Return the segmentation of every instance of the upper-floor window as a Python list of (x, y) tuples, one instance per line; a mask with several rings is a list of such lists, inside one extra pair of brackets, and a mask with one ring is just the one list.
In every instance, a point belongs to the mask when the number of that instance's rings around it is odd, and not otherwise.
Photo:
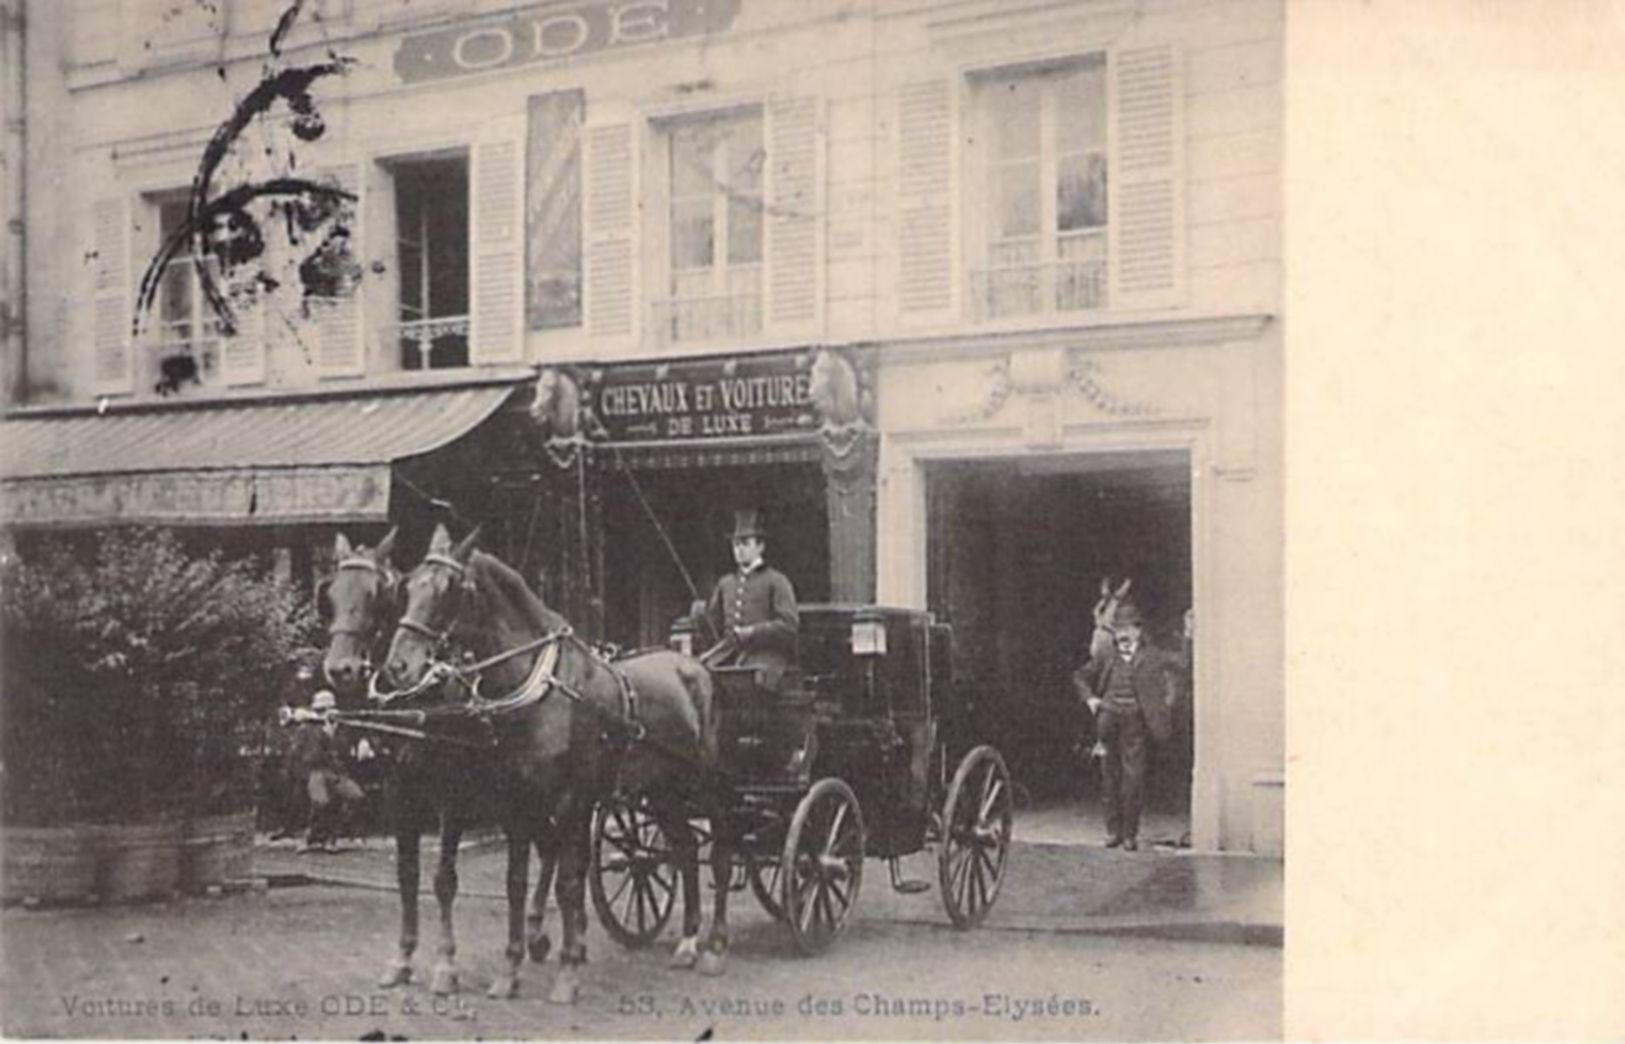
[(979, 318), (996, 318), (1070, 312), (1104, 307), (1107, 266), (1107, 155), (1105, 61), (1100, 54), (1067, 61), (1000, 71), (975, 78), (973, 86), (983, 145), (981, 184), (972, 186), (972, 200), (984, 203), (971, 209), (984, 215), (979, 259), (973, 260), (972, 297)]
[(664, 299), (655, 301), (653, 323), (657, 336), (672, 341), (698, 341), (751, 336), (761, 332), (762, 320), (764, 215), (763, 188), (765, 161), (762, 112), (757, 106), (703, 118), (672, 123), (668, 135), (668, 200), (669, 282)]
[(469, 174), (466, 154), (393, 161), (386, 166), (394, 181), (398, 294), (398, 339), (401, 369), (411, 370), (462, 367), (469, 365), (470, 305), (469, 253)]
[[(200, 264), (218, 279), (219, 263), (211, 254), (198, 258), (194, 251), (196, 240), (188, 236), (161, 271), (154, 305), (155, 317), (153, 337), (142, 353), (138, 385), (163, 394), (177, 393), (191, 386), (218, 386), (221, 382), (222, 327), (204, 292)], [(157, 214), (158, 244), (169, 243), (187, 224), (189, 204), (185, 194), (152, 198), (151, 205)]]

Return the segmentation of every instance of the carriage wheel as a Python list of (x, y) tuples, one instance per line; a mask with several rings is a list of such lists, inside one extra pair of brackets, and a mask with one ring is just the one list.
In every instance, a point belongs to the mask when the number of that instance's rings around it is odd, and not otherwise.
[(669, 844), (655, 819), (641, 806), (618, 802), (602, 804), (595, 815), (590, 880), (593, 905), (605, 930), (624, 947), (642, 947), (653, 941), (668, 921), (675, 905), (677, 874)]
[(956, 928), (969, 928), (981, 923), (996, 899), (1002, 883), (1012, 832), (1013, 801), (1010, 777), (1002, 756), (991, 746), (979, 746), (966, 755), (955, 774), (943, 812), (943, 837), (939, 855), (939, 878), (943, 902)]
[(782, 921), (784, 917), (783, 908), (780, 901), (782, 874), (782, 864), (776, 860), (751, 858), (748, 865), (748, 874), (751, 888), (762, 907), (776, 920)]
[(798, 949), (807, 956), (826, 950), (844, 926), (857, 900), (861, 884), (866, 836), (857, 799), (849, 787), (837, 778), (826, 778), (817, 782), (798, 804), (786, 838), (781, 861), (780, 906)]

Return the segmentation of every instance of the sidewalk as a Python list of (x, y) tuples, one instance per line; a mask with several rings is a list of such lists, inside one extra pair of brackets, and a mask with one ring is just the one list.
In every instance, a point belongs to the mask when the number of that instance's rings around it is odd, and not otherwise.
[[(1136, 854), (1104, 849), (1097, 844), (1064, 844), (1018, 840), (1012, 844), (1004, 887), (985, 924), (986, 929), (1086, 933), (1281, 946), (1284, 938), (1283, 862), (1246, 855), (1196, 853), (1149, 844)], [(396, 890), (393, 841), (371, 838), (336, 853), (299, 853), (292, 843), (261, 843), (256, 850), (255, 873), (279, 886), (318, 882), (389, 891)], [(947, 925), (948, 919), (936, 890), (937, 868), (934, 857), (923, 853), (901, 860), (903, 877), (931, 882), (931, 890), (907, 896), (891, 889), (885, 862), (867, 861), (858, 913), (871, 920)], [(498, 833), (465, 839), (459, 859), (460, 898), (504, 902), (506, 846)], [(427, 836), (422, 847), (421, 891), (430, 895), (439, 844)], [(1025, 836), (1018, 822), (1017, 837)]]

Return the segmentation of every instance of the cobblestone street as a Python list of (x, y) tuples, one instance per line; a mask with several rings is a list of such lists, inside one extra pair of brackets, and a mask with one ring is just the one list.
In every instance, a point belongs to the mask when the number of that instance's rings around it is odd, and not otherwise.
[[(6, 1036), (318, 1038), (547, 1038), (592, 1037), (692, 1039), (710, 1028), (718, 1038), (1040, 1039), (1271, 1038), (1280, 1034), (1281, 950), (1276, 947), (989, 927), (964, 935), (946, 926), (895, 920), (884, 906), (854, 922), (830, 952), (811, 960), (796, 956), (783, 933), (748, 898), (736, 905), (733, 958), (726, 978), (710, 979), (665, 968), (671, 930), (655, 949), (631, 953), (610, 942), (593, 921), (582, 998), (573, 1010), (544, 1000), (555, 966), (527, 965), (519, 999), (491, 1001), (483, 993), (498, 968), (505, 929), (503, 904), (475, 890), (458, 907), (462, 993), (438, 999), (420, 984), (385, 992), (374, 983), (394, 948), (397, 906), (394, 896), (378, 889), (314, 885), (140, 906), (4, 911), (4, 985)], [(435, 948), (434, 904), (426, 899), (417, 975), (425, 981)]]

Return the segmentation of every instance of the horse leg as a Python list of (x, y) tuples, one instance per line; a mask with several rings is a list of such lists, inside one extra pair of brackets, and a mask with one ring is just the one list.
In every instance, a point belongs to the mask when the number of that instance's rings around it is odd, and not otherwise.
[(398, 793), (395, 828), (396, 864), (401, 916), (398, 956), (389, 964), (379, 982), (380, 987), (389, 988), (406, 984), (412, 977), (412, 959), (418, 940), (418, 908), (420, 877), (420, 806), (414, 799)]
[(441, 939), (437, 960), (432, 973), (431, 988), (435, 994), (444, 995), (456, 993), (458, 988), (458, 972), (456, 966), (456, 947), (453, 920), (453, 907), (458, 888), (458, 882), (456, 862), (463, 828), (460, 819), (450, 810), (442, 813), (441, 845), (439, 862), (434, 882), (434, 889), (440, 916)]
[(525, 904), (528, 888), (528, 867), (530, 839), (517, 821), (509, 824), (507, 831), (507, 869), (506, 882), (508, 906), (508, 943), (506, 947), (507, 971), (495, 979), (489, 989), (488, 996), (494, 999), (512, 998), (518, 995), (518, 973), (525, 954)]
[(560, 967), (548, 1000), (556, 1004), (575, 1004), (580, 992), (580, 966), (586, 962), (587, 952), (584, 937), (587, 926), (585, 907), (585, 878), (590, 842), (592, 803), (576, 793), (565, 798), (559, 819), (559, 848), (557, 893), (563, 925), (563, 940), (560, 956)]
[(673, 953), (669, 963), (672, 968), (685, 969), (695, 967), (699, 957), (699, 933), (703, 915), (700, 887), (697, 847), (692, 826), (683, 814), (663, 805), (655, 805), (652, 810), (658, 821), (662, 832), (668, 840), (682, 881), (684, 909), (684, 920), (682, 937)]
[(551, 948), (550, 938), (545, 934), (544, 926), (547, 898), (553, 883), (557, 860), (557, 848), (552, 829), (544, 823), (533, 839), (539, 863), (539, 874), (527, 919), (527, 945), (531, 962), (539, 964), (545, 962)]
[(720, 808), (713, 808), (709, 818), (713, 834), (712, 845), (712, 868), (715, 892), (713, 920), (710, 935), (697, 967), (700, 973), (709, 976), (720, 976), (725, 972), (729, 938), (727, 911), (733, 867), (733, 851), (732, 824)]

